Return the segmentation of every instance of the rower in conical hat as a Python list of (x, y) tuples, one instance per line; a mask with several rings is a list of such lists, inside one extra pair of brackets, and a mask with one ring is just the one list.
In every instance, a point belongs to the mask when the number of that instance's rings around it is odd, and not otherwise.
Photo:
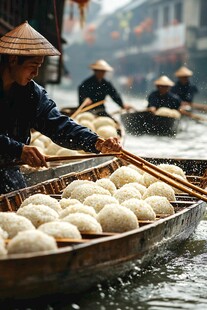
[(0, 65), (0, 159), (1, 165), (5, 165), (0, 170), (0, 195), (23, 188), (27, 186), (24, 177), (18, 165), (13, 164), (22, 162), (32, 167), (47, 167), (47, 158), (45, 154), (45, 150), (39, 148), (31, 144), (31, 132), (35, 130), (41, 134), (48, 137), (55, 143), (61, 147), (76, 150), (82, 150), (86, 152), (97, 153), (119, 152), (121, 148), (118, 138), (109, 138), (104, 140), (94, 132), (85, 127), (80, 125), (67, 116), (60, 113), (56, 103), (52, 100), (44, 87), (36, 82), (33, 78), (37, 77), (45, 56), (57, 56), (61, 54), (50, 42), (34, 29), (26, 22), (17, 27), (0, 38), (0, 52), (1, 54)]
[[(114, 86), (109, 80), (105, 78), (106, 73), (114, 70), (112, 66), (111, 66), (103, 59), (99, 59), (89, 65), (89, 68), (93, 70), (93, 74), (89, 77), (82, 81), (80, 85), (78, 86), (79, 106), (84, 103), (84, 104), (89, 106), (93, 103), (99, 102), (103, 102), (109, 95), (112, 99), (120, 108), (128, 109), (132, 108), (128, 104), (124, 104), (123, 100), (121, 96)], [(93, 113), (99, 116), (104, 116), (111, 117), (109, 113), (106, 110), (104, 103), (90, 110)]]
[(166, 108), (179, 110), (181, 102), (180, 98), (174, 94), (170, 92), (172, 85), (173, 87), (174, 83), (167, 75), (163, 75), (154, 81), (154, 83), (157, 89), (156, 90), (151, 92), (148, 97), (148, 103), (147, 110), (151, 112), (155, 113), (157, 109), (164, 107)]
[(185, 108), (191, 108), (191, 107), (195, 94), (198, 93), (198, 89), (196, 85), (194, 85), (190, 82), (190, 78), (193, 74), (193, 71), (186, 67), (187, 66), (182, 66), (175, 72), (175, 76), (177, 77), (177, 80), (175, 84), (172, 88), (171, 90), (172, 92), (180, 97), (182, 101), (182, 106)]

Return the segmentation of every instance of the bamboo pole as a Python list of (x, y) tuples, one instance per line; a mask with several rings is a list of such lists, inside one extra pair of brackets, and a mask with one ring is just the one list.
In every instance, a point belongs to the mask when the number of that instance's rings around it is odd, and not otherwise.
[(207, 198), (203, 195), (207, 195), (206, 191), (192, 184), (185, 180), (172, 175), (171, 173), (167, 172), (156, 166), (150, 163), (139, 157), (134, 155), (127, 151), (123, 150), (122, 149), (122, 153), (121, 157), (125, 160), (131, 163), (160, 180), (178, 189), (188, 193), (189, 195), (194, 196), (198, 198), (207, 202)]
[(88, 100), (88, 99), (87, 97), (77, 109), (77, 110), (69, 117), (74, 118), (80, 113), (81, 113), (81, 111), (85, 106)]
[(101, 101), (91, 104), (90, 105), (83, 108), (79, 113), (82, 113), (92, 109), (103, 104), (104, 104), (105, 100), (101, 100)]

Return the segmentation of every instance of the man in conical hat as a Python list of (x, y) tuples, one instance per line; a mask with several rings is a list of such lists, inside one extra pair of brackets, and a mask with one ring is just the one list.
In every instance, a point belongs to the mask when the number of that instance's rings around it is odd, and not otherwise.
[(148, 108), (147, 106), (148, 111), (152, 112), (153, 114), (159, 108), (164, 107), (166, 108), (179, 110), (181, 103), (181, 102), (180, 98), (176, 95), (170, 92), (171, 88), (174, 84), (172, 80), (170, 80), (167, 76), (163, 75), (156, 79), (154, 83), (157, 89), (158, 90), (152, 91), (148, 97)]
[(54, 142), (62, 147), (96, 153), (103, 152), (119, 151), (121, 147), (117, 138), (111, 138), (103, 140), (95, 133), (85, 127), (78, 124), (68, 117), (60, 113), (55, 102), (49, 97), (45, 89), (33, 80), (37, 75), (45, 56), (49, 56), (60, 55), (60, 52), (53, 46), (39, 33), (28, 24), (28, 22), (25, 22), (0, 38), (0, 52), (1, 56), (0, 67), (0, 169), (0, 194), (2, 194), (25, 187), (27, 185), (18, 167), (13, 165), (8, 166), (11, 162), (20, 160), (33, 167), (38, 167), (47, 166), (46, 157), (39, 151), (37, 147), (30, 145), (31, 136), (29, 132), (33, 129), (48, 137)]
[(192, 103), (194, 98), (195, 94), (198, 93), (198, 88), (190, 82), (190, 78), (193, 74), (193, 72), (185, 66), (181, 66), (175, 73), (175, 75), (177, 78), (178, 79), (174, 86), (172, 87), (171, 91), (175, 94), (176, 94), (181, 98), (183, 107), (191, 106)]
[[(123, 103), (123, 101), (120, 95), (111, 82), (106, 79), (105, 76), (107, 72), (112, 72), (113, 68), (103, 59), (100, 59), (93, 63), (89, 66), (93, 71), (93, 75), (86, 79), (80, 84), (78, 88), (79, 104), (80, 106), (83, 102), (87, 105), (101, 101), (105, 100), (106, 96), (110, 96), (116, 104), (120, 107), (125, 109), (129, 109), (131, 107), (128, 105)], [(90, 110), (93, 113), (100, 116), (111, 116), (107, 112), (104, 104), (101, 105)]]

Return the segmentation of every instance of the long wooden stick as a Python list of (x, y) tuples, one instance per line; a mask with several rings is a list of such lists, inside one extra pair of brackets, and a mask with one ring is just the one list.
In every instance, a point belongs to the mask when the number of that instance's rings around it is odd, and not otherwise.
[(150, 168), (154, 171), (158, 172), (158, 173), (163, 175), (183, 185), (191, 188), (191, 189), (196, 191), (200, 193), (201, 194), (207, 195), (207, 191), (181, 178), (177, 177), (166, 171), (151, 163), (144, 159), (129, 152), (125, 150), (122, 150), (122, 153), (127, 156), (132, 158), (138, 162), (139, 162), (141, 166), (146, 166)]
[(205, 121), (206, 123), (207, 119), (207, 118), (205, 118), (194, 113), (184, 110), (180, 110), (180, 112), (181, 114), (190, 118), (194, 120), (201, 121)]
[(79, 113), (85, 112), (96, 107), (101, 105), (104, 104), (105, 100), (101, 100), (101, 101), (91, 104), (83, 108)]
[(192, 108), (194, 108), (201, 111), (207, 111), (207, 104), (195, 103), (194, 102), (191, 104)]
[(181, 185), (178, 180), (174, 181), (174, 180), (168, 177), (164, 176), (164, 175), (153, 170), (141, 163), (137, 161), (131, 157), (123, 154), (121, 157), (125, 160), (138, 167), (162, 181), (182, 191), (187, 193), (191, 196), (198, 198), (206, 202), (207, 202), (207, 197), (202, 195), (199, 193), (190, 189), (189, 188), (189, 187)]
[[(117, 152), (112, 152), (114, 153), (93, 154), (95, 153), (90, 154), (80, 155), (58, 156), (46, 156), (45, 160), (47, 161), (45, 162), (63, 161), (80, 160), (93, 158), (100, 157), (104, 157), (117, 156), (121, 154)], [(26, 163), (22, 161), (14, 161), (16, 162), (7, 163), (3, 165), (0, 165), (0, 168), (5, 168), (13, 166), (18, 166), (25, 165)]]
[(87, 102), (88, 98), (87, 97), (77, 109), (70, 117), (73, 118), (79, 114), (79, 112), (80, 114), (82, 110), (85, 106)]

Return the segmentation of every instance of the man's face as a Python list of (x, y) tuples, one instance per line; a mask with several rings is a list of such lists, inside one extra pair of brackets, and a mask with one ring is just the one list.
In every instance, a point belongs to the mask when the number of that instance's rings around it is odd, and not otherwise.
[(100, 80), (102, 80), (104, 77), (106, 73), (106, 71), (102, 70), (94, 70), (96, 77)]
[(39, 69), (44, 61), (44, 57), (42, 56), (37, 56), (26, 59), (22, 64), (18, 64), (18, 57), (14, 55), (10, 62), (10, 73), (12, 80), (23, 86), (27, 85), (28, 83), (38, 75)]
[(157, 88), (160, 94), (163, 95), (169, 92), (170, 88), (169, 86), (164, 86), (158, 85)]

